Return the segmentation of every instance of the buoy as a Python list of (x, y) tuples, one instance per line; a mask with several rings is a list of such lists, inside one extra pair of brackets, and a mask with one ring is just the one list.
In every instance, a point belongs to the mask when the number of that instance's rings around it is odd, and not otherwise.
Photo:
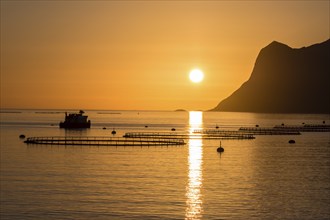
[(289, 142), (287, 143), (294, 144), (295, 142), (295, 140), (289, 140)]
[(256, 126), (257, 127), (259, 127), (258, 123)]
[(26, 136), (23, 134), (22, 134), (18, 137), (24, 139)]
[(173, 128), (172, 127), (171, 131), (175, 131), (177, 129)]
[(106, 128), (107, 127), (103, 127), (104, 131)]
[(215, 128), (218, 129), (219, 127), (217, 124)]
[(147, 124), (146, 126), (145, 124), (145, 128), (148, 128)]
[(221, 142), (220, 140), (220, 145), (217, 149), (217, 152), (221, 153), (224, 152), (224, 148), (221, 146)]
[(116, 133), (116, 132), (113, 128), (113, 131), (111, 132), (114, 136)]

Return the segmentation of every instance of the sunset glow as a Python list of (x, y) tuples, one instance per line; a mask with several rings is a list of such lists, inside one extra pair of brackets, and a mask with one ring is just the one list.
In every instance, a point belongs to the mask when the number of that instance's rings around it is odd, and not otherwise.
[[(274, 40), (287, 43), (291, 47), (302, 47), (326, 40), (329, 36), (329, 1), (153, 1), (9, 1), (3, 0), (1, 6), (1, 108), (42, 108), (73, 109), (137, 109), (172, 110), (180, 108), (189, 110), (198, 109), (208, 110), (214, 107), (223, 99), (229, 96), (249, 78), (259, 51)], [(205, 76), (204, 80), (196, 86), (191, 86), (193, 82), (201, 81), (201, 76), (195, 76), (190, 81), (187, 77), (190, 68), (201, 66)]]
[(329, 156), (330, 118), (330, 0), (67, 0), (0, 0), (0, 210), (0, 219), (183, 219), (187, 220), (220, 219), (330, 219), (330, 160)]

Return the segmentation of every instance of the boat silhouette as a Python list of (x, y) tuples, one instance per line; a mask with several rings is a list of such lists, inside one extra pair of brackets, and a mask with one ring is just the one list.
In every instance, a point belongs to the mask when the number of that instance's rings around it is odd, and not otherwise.
[(60, 128), (64, 128), (68, 129), (73, 128), (90, 128), (91, 124), (91, 121), (86, 119), (89, 117), (84, 115), (83, 116), (84, 112), (83, 110), (80, 110), (79, 113), (73, 113), (67, 114), (69, 113), (65, 112), (65, 121), (59, 123)]

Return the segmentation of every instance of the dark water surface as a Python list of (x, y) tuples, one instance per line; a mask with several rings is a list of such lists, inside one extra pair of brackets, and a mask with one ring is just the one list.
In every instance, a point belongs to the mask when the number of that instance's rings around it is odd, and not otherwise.
[[(158, 147), (115, 147), (27, 145), (18, 137), (21, 133), (30, 136), (110, 136), (113, 128), (117, 131), (116, 136), (121, 136), (126, 132), (169, 132), (173, 127), (178, 132), (189, 134), (196, 128), (213, 129), (217, 125), (222, 129), (237, 129), (241, 126), (274, 126), (282, 123), (299, 125), (303, 123), (321, 124), (324, 119), (329, 125), (329, 115), (284, 115), (241, 113), (127, 111), (85, 111), (92, 121), (92, 129), (68, 131), (58, 128), (58, 122), (64, 118), (63, 111), (26, 110), (1, 111), (1, 219), (330, 219), (330, 133), (305, 132), (301, 135), (259, 136), (252, 140), (222, 140), (222, 145), (226, 151), (220, 155), (216, 151), (220, 140), (188, 139), (186, 146)], [(295, 139), (295, 144), (288, 144), (289, 139)]]

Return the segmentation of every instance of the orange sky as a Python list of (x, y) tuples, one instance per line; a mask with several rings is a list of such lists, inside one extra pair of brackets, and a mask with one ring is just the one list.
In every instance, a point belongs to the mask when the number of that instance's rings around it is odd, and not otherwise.
[[(186, 1), (5, 1), (1, 0), (1, 108), (41, 108), (141, 110), (174, 110), (180, 108), (191, 110), (206, 110), (214, 107), (238, 88), (249, 78), (259, 51), (274, 40), (280, 41), (292, 47), (301, 47), (324, 41), (330, 37), (330, 1)], [(190, 82), (188, 77), (189, 71), (194, 68), (200, 68), (205, 74), (204, 82), (197, 84)]]

